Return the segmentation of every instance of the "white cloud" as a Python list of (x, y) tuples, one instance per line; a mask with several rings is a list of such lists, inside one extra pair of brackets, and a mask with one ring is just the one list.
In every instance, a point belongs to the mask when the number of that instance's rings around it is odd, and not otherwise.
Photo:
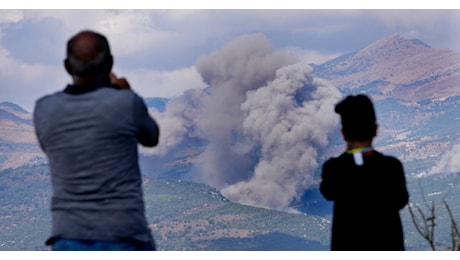
[(18, 10), (1, 10), (0, 8), (0, 24), (7, 23), (14, 23), (19, 21), (23, 18), (23, 14), (22, 11)]
[[(132, 89), (144, 97), (172, 97), (182, 95), (186, 89), (204, 88), (207, 85), (203, 83), (200, 75), (196, 72), (195, 67), (191, 67), (172, 71), (157, 71), (141, 69), (133, 70), (126, 72), (126, 79), (130, 82)], [(120, 74), (119, 77), (124, 75)]]
[(450, 17), (458, 16), (460, 14), (460, 10), (397, 10), (387, 10), (384, 12), (376, 10), (372, 10), (370, 14), (377, 17), (387, 26), (391, 28), (401, 28), (399, 27), (408, 28), (418, 27), (421, 28), (432, 29), (438, 25), (438, 23), (445, 19), (450, 20)]
[(33, 21), (39, 21), (48, 18), (54, 19), (62, 25), (64, 33), (62, 38), (66, 40), (73, 35), (82, 30), (88, 29), (97, 31), (103, 34), (108, 38), (114, 53), (119, 56), (123, 56), (143, 53), (167, 41), (173, 41), (177, 36), (172, 32), (158, 30), (154, 20), (157, 10), (97, 10), (29, 10), (25, 11), (25, 19)]
[(2, 101), (9, 101), (21, 105), (25, 110), (32, 111), (35, 100), (44, 95), (63, 89), (68, 81), (64, 72), (64, 69), (60, 70), (54, 67), (38, 64), (28, 64), (17, 61), (5, 55), (4, 50), (0, 50), (0, 96), (2, 97)]
[[(99, 31), (107, 36), (111, 44), (117, 66), (121, 65), (132, 84), (147, 96), (167, 96), (180, 94), (189, 85), (201, 87), (199, 80), (190, 68), (199, 56), (208, 54), (222, 46), (227, 42), (242, 34), (259, 33), (266, 35), (277, 48), (287, 48), (295, 52), (302, 61), (318, 64), (329, 59), (369, 44), (398, 30), (401, 34), (419, 38), (435, 48), (450, 48), (460, 51), (460, 37), (453, 31), (460, 22), (458, 11), (448, 10), (306, 10), (267, 10), (255, 9), (209, 10), (185, 9), (171, 10), (151, 9), (147, 10), (81, 9), (77, 10), (55, 9), (0, 10), (0, 57), (2, 64), (0, 74), (1, 92), (12, 92), (1, 97), (10, 101), (32, 99), (23, 97), (29, 93), (29, 79), (44, 89), (59, 88), (69, 80), (62, 67), (65, 45), (68, 38), (83, 29), (91, 29)], [(161, 87), (154, 90), (143, 82)], [(22, 49), (14, 46), (15, 42), (19, 42)], [(30, 108), (30, 104), (21, 104)], [(8, 85), (14, 84), (14, 88)]]
[(57, 90), (56, 86), (64, 87), (64, 78), (65, 74), (63, 68), (61, 73), (55, 66), (49, 66), (42, 64), (29, 64), (16, 59), (0, 44), (0, 95), (2, 99), (1, 101), (9, 101), (19, 104), (28, 111), (32, 110), (35, 100), (41, 96)]
[(154, 19), (156, 12), (140, 10), (124, 10), (111, 13), (102, 19), (98, 21), (95, 29), (100, 31), (107, 36), (110, 40), (114, 53), (124, 56), (142, 53), (157, 48), (162, 44), (177, 40), (178, 36), (173, 32), (169, 32), (156, 29), (156, 25)]

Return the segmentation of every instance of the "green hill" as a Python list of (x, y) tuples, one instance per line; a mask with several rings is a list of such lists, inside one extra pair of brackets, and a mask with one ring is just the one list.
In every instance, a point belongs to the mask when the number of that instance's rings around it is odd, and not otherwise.
[[(159, 250), (296, 250), (328, 250), (328, 220), (317, 216), (310, 216), (303, 214), (296, 214), (247, 206), (230, 202), (215, 189), (202, 184), (177, 180), (157, 180), (145, 178), (144, 189), (146, 205), (146, 213)], [(5, 170), (0, 173), (0, 217), (0, 250), (49, 250), (43, 244), (50, 232), (50, 217), (49, 208), (50, 190), (48, 170), (45, 165), (41, 167), (24, 167), (13, 170)]]
[[(320, 216), (286, 212), (243, 205), (231, 202), (224, 197), (215, 189), (206, 185), (180, 180), (153, 179), (146, 177), (143, 185), (146, 205), (146, 212), (158, 249), (164, 251), (234, 250), (243, 251), (282, 250), (291, 251), (300, 250), (311, 251), (329, 250), (330, 215)], [(50, 232), (50, 215), (49, 211), (50, 189), (48, 167), (42, 166), (25, 166), (21, 168), (0, 171), (0, 251), (49, 250), (43, 245)], [(453, 174), (445, 175), (439, 174), (422, 178), (408, 177), (408, 186), (411, 197), (411, 203), (418, 205), (425, 211), (433, 200), (436, 206), (436, 243), (438, 249), (448, 250), (450, 245), (450, 220), (441, 202), (445, 200), (449, 203), (458, 223), (460, 187), (457, 185), (460, 175)], [(411, 250), (430, 250), (428, 243), (422, 239), (415, 229), (406, 206), (401, 213), (406, 239), (406, 249)]]

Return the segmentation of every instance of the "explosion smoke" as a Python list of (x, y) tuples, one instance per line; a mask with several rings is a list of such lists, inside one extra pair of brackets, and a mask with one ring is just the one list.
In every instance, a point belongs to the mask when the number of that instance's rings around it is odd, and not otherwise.
[(258, 34), (238, 37), (216, 52), (198, 59), (196, 66), (205, 83), (209, 85), (208, 94), (201, 90), (190, 90), (180, 100), (169, 103), (163, 115), (155, 115), (163, 129), (160, 139), (160, 151), (164, 152), (181, 142), (184, 138), (193, 136), (206, 139), (208, 144), (200, 159), (203, 180), (208, 184), (220, 189), (231, 200), (246, 204), (284, 210), (288, 210), (292, 200), (311, 184), (311, 173), (317, 166), (317, 148), (327, 145), (329, 133), (339, 121), (334, 112), (334, 106), (341, 96), (337, 88), (311, 75), (312, 68), (284, 52), (274, 50), (265, 36)]
[(160, 155), (165, 155), (170, 150), (180, 144), (185, 138), (202, 137), (202, 134), (197, 126), (198, 116), (200, 116), (201, 103), (206, 94), (200, 89), (189, 89), (184, 92), (183, 96), (171, 100), (166, 107), (166, 111), (162, 113), (155, 111), (150, 111), (150, 113), (158, 122), (160, 126), (160, 138), (159, 145), (154, 149), (146, 149), (141, 146), (140, 147), (143, 154)]
[[(262, 205), (266, 207), (284, 210), (288, 210), (291, 200), (300, 195), (303, 190), (311, 184), (311, 172), (318, 166), (316, 147), (328, 145), (328, 132), (337, 124), (337, 118), (333, 112), (333, 108), (341, 94), (333, 87), (318, 79), (312, 78), (310, 67), (303, 64), (293, 64), (279, 69), (274, 80), (267, 85), (256, 90), (248, 92), (246, 101), (241, 107), (245, 117), (243, 124), (245, 133), (251, 137), (254, 142), (261, 145), (261, 157), (254, 170), (254, 174), (251, 179), (234, 184), (223, 189), (222, 193), (229, 198), (238, 202), (251, 205)], [(301, 100), (298, 95), (302, 95)]]

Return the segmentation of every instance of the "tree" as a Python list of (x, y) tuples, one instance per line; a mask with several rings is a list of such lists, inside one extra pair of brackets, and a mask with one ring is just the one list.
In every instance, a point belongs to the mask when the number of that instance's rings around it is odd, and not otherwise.
[[(414, 225), (417, 231), (429, 244), (432, 250), (436, 251), (435, 242), (436, 213), (435, 204), (433, 200), (430, 206), (425, 200), (425, 205), (428, 211), (428, 215), (419, 205), (409, 203), (408, 207), (411, 218)], [(442, 202), (448, 213), (451, 224), (451, 247), (452, 251), (460, 251), (460, 233), (458, 227), (448, 203), (445, 199)]]

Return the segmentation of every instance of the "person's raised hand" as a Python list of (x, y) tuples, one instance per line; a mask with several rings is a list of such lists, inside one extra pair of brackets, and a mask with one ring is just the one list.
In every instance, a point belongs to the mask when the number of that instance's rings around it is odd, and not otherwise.
[(130, 89), (130, 86), (128, 82), (125, 77), (118, 78), (115, 74), (111, 72), (110, 75), (110, 79), (111, 83), (116, 85), (120, 87), (122, 89)]

